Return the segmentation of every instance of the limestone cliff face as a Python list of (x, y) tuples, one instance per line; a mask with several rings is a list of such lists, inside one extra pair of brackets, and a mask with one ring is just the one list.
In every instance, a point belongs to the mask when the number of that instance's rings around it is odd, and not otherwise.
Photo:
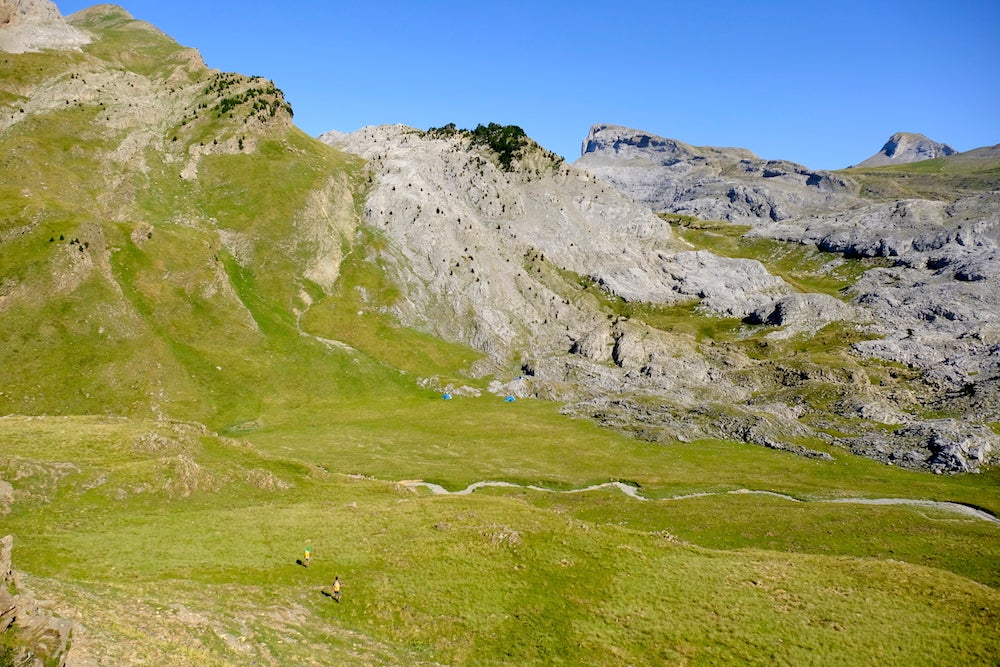
[(6, 28), (14, 25), (57, 20), (62, 18), (57, 6), (50, 0), (0, 0), (0, 27)]
[(892, 135), (883, 146), (880, 151), (858, 164), (857, 167), (873, 167), (911, 163), (955, 154), (957, 151), (949, 145), (934, 141), (923, 135), (916, 133), (899, 132)]
[[(656, 307), (697, 302), (702, 312), (780, 327), (773, 340), (808, 332), (835, 321), (899, 324), (864, 298), (848, 304), (826, 295), (799, 293), (755, 261), (726, 258), (685, 245), (650, 208), (649, 200), (632, 199), (641, 188), (628, 179), (639, 172), (654, 191), (668, 170), (730, 187), (734, 172), (749, 193), (784, 182), (784, 193), (816, 189), (818, 201), (858, 201), (837, 178), (785, 162), (761, 161), (743, 149), (706, 149), (622, 128), (599, 126), (583, 144), (589, 158), (570, 166), (551, 159), (537, 146), (505, 172), (490, 154), (459, 135), (443, 137), (399, 125), (322, 135), (321, 140), (367, 159), (373, 180), (363, 219), (387, 241), (371, 249), (404, 294), (392, 311), (403, 323), (479, 349), (489, 356), (472, 371), (517, 379), (497, 382), (493, 391), (562, 400), (570, 411), (650, 439), (733, 438), (813, 456), (820, 453), (787, 444), (793, 438), (827, 438), (801, 421), (803, 408), (781, 399), (763, 401), (762, 396), (783, 396), (781, 382), (799, 382), (802, 375), (780, 379), (787, 369), (750, 358), (736, 346), (708, 344), (635, 319), (612, 315), (593, 293), (580, 290), (582, 283), (598, 287), (612, 298)], [(982, 447), (960, 449), (967, 433), (948, 420), (932, 428), (907, 430), (908, 440), (894, 440), (877, 427), (877, 418), (894, 423), (911, 423), (862, 373), (830, 369), (803, 381), (838, 384), (847, 399), (835, 410), (872, 416), (870, 433), (850, 446), (863, 453), (914, 467), (941, 465), (950, 470), (971, 470), (989, 458), (994, 442), (982, 433)], [(705, 198), (706, 206), (731, 206), (723, 192)], [(824, 206), (808, 199), (816, 216)]]
[(406, 322), (426, 328), (448, 339), (470, 325), (474, 328), (458, 337), (500, 359), (517, 347), (564, 352), (593, 327), (594, 309), (569, 302), (553, 285), (559, 270), (599, 283), (608, 292), (629, 301), (673, 304), (705, 294), (707, 307), (721, 314), (741, 317), (788, 292), (790, 288), (755, 261), (724, 259), (708, 253), (696, 253), (675, 237), (667, 223), (587, 173), (544, 157), (540, 149), (504, 171), (461, 138), (432, 138), (413, 128), (391, 126), (364, 129), (350, 135), (324, 135), (321, 139), (367, 158), (377, 177), (365, 210), (367, 222), (388, 235), (399, 258), (397, 279), (405, 285), (409, 297), (398, 314)]
[(748, 150), (739, 148), (696, 147), (641, 131), (614, 125), (594, 125), (584, 143), (582, 155), (574, 164), (612, 184), (627, 196), (657, 211), (668, 211), (708, 219), (724, 220), (746, 224), (779, 221), (841, 205), (857, 191), (856, 183), (830, 172), (814, 171), (801, 165), (781, 160), (763, 160)]
[[(597, 124), (583, 143), (583, 156), (575, 163), (635, 200), (658, 211), (751, 225), (747, 235), (809, 245), (835, 256), (880, 258), (884, 266), (866, 272), (851, 290), (852, 307), (882, 335), (854, 346), (860, 354), (900, 363), (922, 371), (928, 381), (944, 390), (938, 401), (952, 405), (972, 423), (983, 413), (996, 414), (1000, 407), (1000, 358), (997, 338), (1000, 325), (1000, 196), (994, 182), (985, 177), (978, 189), (962, 185), (964, 177), (929, 192), (948, 192), (948, 197), (925, 198), (909, 191), (906, 198), (891, 197), (892, 185), (876, 196), (860, 187), (862, 174), (819, 172), (782, 160), (762, 160), (742, 149), (696, 147), (629, 128)], [(955, 163), (956, 173), (994, 170), (998, 152), (994, 147), (951, 156), (954, 150), (920, 135), (900, 133), (892, 137), (881, 153), (862, 164), (893, 164), (941, 156)], [(770, 322), (788, 317), (812, 320), (838, 316), (835, 309), (796, 296), (797, 301), (766, 305), (754, 312), (751, 321)], [(962, 457), (936, 456), (936, 466)], [(945, 434), (953, 425), (934, 427)], [(917, 427), (904, 432), (912, 435), (923, 432)], [(871, 455), (876, 447), (861, 447)]]

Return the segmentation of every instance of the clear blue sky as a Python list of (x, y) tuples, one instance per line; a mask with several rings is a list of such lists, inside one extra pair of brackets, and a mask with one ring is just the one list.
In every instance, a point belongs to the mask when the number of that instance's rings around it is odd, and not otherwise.
[[(286, 0), (278, 3), (255, 0), (122, 0), (121, 5), (138, 19), (147, 20), (184, 45), (198, 49), (210, 67), (273, 79), (293, 106), (297, 125), (313, 136), (328, 130), (350, 131), (372, 124), (401, 123), (424, 129), (452, 122), (463, 128), (490, 122), (519, 125), (539, 143), (573, 161), (592, 123), (621, 124), (697, 145), (748, 147), (762, 157), (788, 159), (816, 168), (842, 168), (871, 156), (896, 131), (919, 132), (963, 151), (1000, 142), (1000, 0), (817, 1), (648, 1), (418, 2)], [(64, 16), (96, 3), (78, 0), (55, 0)]]

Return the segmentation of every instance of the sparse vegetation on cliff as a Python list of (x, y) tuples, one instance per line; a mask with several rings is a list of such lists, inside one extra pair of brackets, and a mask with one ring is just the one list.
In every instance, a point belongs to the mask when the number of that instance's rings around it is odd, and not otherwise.
[[(448, 137), (458, 135), (468, 137), (472, 145), (485, 147), (492, 151), (496, 156), (500, 166), (504, 171), (512, 171), (514, 162), (522, 158), (529, 146), (538, 146), (528, 138), (523, 129), (515, 125), (501, 125), (492, 122), (487, 125), (478, 124), (474, 130), (459, 129), (453, 122), (441, 127), (427, 129), (427, 135), (433, 137)], [(563, 162), (561, 158), (553, 153), (546, 151), (547, 156), (555, 163)]]

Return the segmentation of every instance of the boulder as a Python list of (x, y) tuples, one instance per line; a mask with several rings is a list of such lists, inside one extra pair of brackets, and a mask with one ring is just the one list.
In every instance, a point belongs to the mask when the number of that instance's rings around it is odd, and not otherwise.
[(798, 293), (791, 294), (757, 308), (746, 318), (750, 324), (763, 324), (771, 326), (794, 326), (798, 328), (817, 329), (831, 322), (851, 318), (853, 311), (851, 306), (827, 294), (813, 293)]

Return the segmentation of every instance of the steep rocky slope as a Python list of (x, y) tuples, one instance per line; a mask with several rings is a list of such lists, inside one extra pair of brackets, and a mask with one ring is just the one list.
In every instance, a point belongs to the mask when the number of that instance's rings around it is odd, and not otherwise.
[[(370, 184), (361, 189), (360, 163), (302, 135), (291, 123), (291, 109), (271, 81), (207, 70), (199, 56), (115, 7), (103, 5), (72, 16), (70, 25), (93, 39), (83, 50), (20, 54), (5, 61), (0, 137), (5, 154), (0, 313), (18, 325), (5, 330), (0, 363), (13, 370), (0, 398), (5, 412), (150, 414), (208, 421), (216, 427), (255, 421), (275, 387), (310, 395), (309, 383), (286, 386), (295, 366), (279, 361), (292, 343), (274, 334), (336, 348), (336, 331), (301, 329), (302, 316), (334, 290), (347, 253), (373, 258), (397, 295), (379, 304), (361, 287), (360, 319), (368, 306), (406, 325), (485, 353), (468, 373), (496, 377), (495, 392), (561, 399), (569, 411), (657, 441), (711, 437), (738, 439), (817, 456), (834, 444), (906, 465), (951, 470), (973, 469), (988, 459), (996, 438), (979, 418), (955, 422), (995, 405), (990, 296), (989, 265), (948, 258), (947, 251), (977, 243), (986, 263), (994, 247), (987, 222), (941, 236), (914, 236), (907, 247), (933, 257), (941, 292), (929, 307), (916, 298), (928, 261), (867, 272), (847, 305), (834, 295), (793, 284), (752, 257), (727, 257), (684, 241), (650, 208), (753, 223), (752, 234), (803, 244), (811, 227), (791, 222), (817, 219), (830, 236), (838, 223), (865, 230), (844, 254), (890, 254), (890, 243), (862, 251), (883, 215), (922, 220), (917, 208), (970, 218), (979, 210), (967, 202), (910, 204), (864, 201), (858, 180), (777, 161), (763, 161), (740, 149), (704, 149), (619, 128), (595, 128), (580, 166), (570, 166), (526, 138), (515, 157), (502, 155), (455, 128), (429, 132), (393, 125), (323, 139), (366, 160)], [(988, 307), (942, 307), (957, 285), (974, 292)], [(844, 206), (873, 213), (870, 229), (837, 218)], [(935, 383), (917, 381), (888, 362), (924, 369)], [(90, 372), (66, 385), (65, 374), (82, 362)], [(927, 422), (926, 407), (940, 407), (950, 419)], [(315, 391), (326, 391), (331, 375), (317, 375)]]
[(738, 148), (694, 147), (679, 141), (620, 126), (594, 125), (583, 144), (581, 157), (574, 163), (613, 185), (629, 197), (657, 211), (668, 211), (708, 219), (754, 224), (766, 221), (776, 222), (842, 206), (857, 193), (858, 186), (851, 180), (830, 172), (814, 171), (789, 161), (760, 159), (749, 150)]
[[(629, 201), (650, 205), (638, 192), (664, 194), (655, 177), (659, 169), (678, 169), (683, 183), (703, 183), (713, 172), (720, 188), (737, 172), (751, 190), (757, 186), (751, 175), (777, 183), (788, 210), (819, 212), (856, 199), (857, 184), (837, 175), (816, 173), (785, 163), (765, 163), (738, 149), (696, 149), (674, 141), (620, 131), (604, 144), (593, 132), (587, 146), (602, 156), (600, 166), (587, 159), (570, 168), (536, 147), (505, 171), (495, 157), (460, 133), (447, 136), (396, 126), (364, 129), (349, 135), (330, 133), (321, 139), (368, 159), (374, 180), (365, 209), (365, 221), (389, 240), (379, 256), (405, 295), (389, 309), (405, 323), (478, 348), (491, 358), (473, 372), (519, 375), (495, 390), (567, 400), (571, 410), (652, 439), (727, 437), (818, 455), (809, 443), (834, 443), (904, 465), (935, 466), (943, 471), (973, 469), (988, 458), (997, 437), (983, 426), (961, 426), (947, 420), (915, 430), (887, 431), (882, 424), (925, 424), (917, 412), (935, 392), (920, 382), (903, 389), (885, 367), (870, 368), (847, 347), (852, 340), (871, 353), (878, 349), (882, 313), (859, 297), (849, 306), (828, 295), (803, 293), (750, 259), (727, 258), (683, 244), (666, 223)], [(827, 325), (843, 331), (843, 345), (824, 371), (813, 355), (790, 363), (783, 355), (797, 335), (811, 341)], [(680, 320), (722, 330), (710, 336), (680, 332)], [(833, 418), (850, 436), (830, 438), (823, 425)], [(701, 200), (711, 207), (731, 205), (734, 200), (706, 195)], [(589, 172), (605, 178), (613, 174), (626, 199)], [(830, 390), (837, 398), (815, 402), (802, 396)], [(766, 335), (772, 348), (765, 353), (752, 349)], [(740, 324), (740, 319), (783, 329), (776, 331)], [(628, 179), (638, 172), (646, 175), (637, 185)]]
[[(962, 422), (995, 421), (1000, 409), (997, 389), (1000, 369), (1000, 303), (997, 290), (1000, 273), (1000, 182), (996, 177), (996, 157), (987, 149), (946, 157), (943, 162), (920, 163), (908, 171), (851, 170), (843, 172), (819, 172), (781, 161), (764, 161), (741, 149), (694, 148), (636, 130), (604, 125), (593, 127), (577, 163), (654, 210), (748, 225), (747, 238), (765, 238), (800, 244), (846, 257), (880, 258), (884, 265), (865, 273), (849, 292), (852, 304), (871, 321), (878, 338), (854, 344), (856, 352), (920, 369), (926, 382), (938, 388), (932, 403)], [(891, 196), (905, 188), (907, 198)]]

